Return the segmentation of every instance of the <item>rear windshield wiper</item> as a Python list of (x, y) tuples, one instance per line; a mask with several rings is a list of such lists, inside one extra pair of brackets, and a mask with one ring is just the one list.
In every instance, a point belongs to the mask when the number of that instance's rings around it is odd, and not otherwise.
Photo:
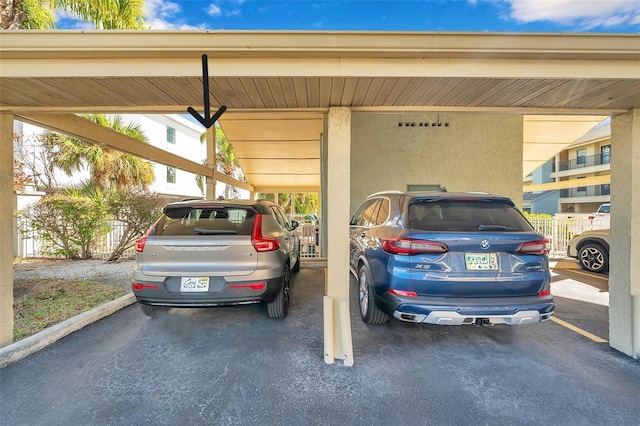
[(237, 234), (237, 231), (233, 230), (220, 230), (210, 229), (198, 228), (194, 228), (194, 230), (197, 234), (202, 235), (233, 235)]
[(480, 224), (482, 225), (478, 225), (477, 230), (480, 231), (502, 231), (507, 230), (511, 231), (518, 230), (517, 228), (509, 227), (508, 227), (504, 225), (496, 225), (494, 224), (490, 225), (486, 225)]

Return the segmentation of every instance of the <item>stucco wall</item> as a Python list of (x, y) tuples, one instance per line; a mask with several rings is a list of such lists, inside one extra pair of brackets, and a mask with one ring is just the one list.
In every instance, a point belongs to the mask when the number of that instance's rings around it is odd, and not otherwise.
[[(437, 122), (438, 114), (393, 115), (354, 113), (352, 117), (351, 168), (351, 213), (368, 194), (386, 189), (406, 190), (408, 184), (438, 184), (446, 187), (448, 191), (482, 191), (508, 196), (521, 208), (522, 202), (523, 116), (463, 114), (440, 114), (440, 127), (433, 127), (432, 123)], [(413, 127), (404, 124), (415, 123)]]

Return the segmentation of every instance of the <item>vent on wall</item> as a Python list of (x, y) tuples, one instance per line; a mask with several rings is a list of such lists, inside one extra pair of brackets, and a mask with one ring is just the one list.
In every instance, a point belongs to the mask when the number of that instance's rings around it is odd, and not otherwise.
[(430, 120), (426, 119), (423, 121), (419, 121), (417, 122), (413, 121), (409, 122), (405, 121), (401, 121), (398, 123), (398, 127), (421, 127), (425, 128), (432, 127), (450, 127), (449, 121), (441, 121), (439, 115), (436, 120)]

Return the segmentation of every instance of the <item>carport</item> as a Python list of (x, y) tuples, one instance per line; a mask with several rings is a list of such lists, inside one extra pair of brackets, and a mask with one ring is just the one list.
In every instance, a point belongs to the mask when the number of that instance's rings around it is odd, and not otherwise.
[[(348, 226), (350, 212), (367, 193), (384, 188), (406, 190), (408, 185), (441, 184), (452, 190), (485, 190), (510, 196), (518, 202), (522, 197), (522, 177), (607, 116), (612, 115), (612, 199), (617, 213), (612, 218), (612, 261), (610, 279), (610, 346), (635, 358), (640, 358), (640, 264), (633, 262), (640, 254), (640, 35), (551, 34), (286, 32), (183, 31), (179, 32), (81, 31), (25, 32), (1, 32), (0, 111), (0, 218), (0, 346), (11, 344), (13, 324), (12, 243), (12, 161), (13, 122), (15, 118), (210, 177), (206, 194), (212, 194), (215, 181), (234, 183), (253, 192), (320, 192), (328, 262), (324, 303), (325, 362), (341, 359), (349, 366), (353, 363), (349, 317)], [(103, 129), (74, 115), (78, 113), (186, 113), (187, 106), (202, 111), (203, 93), (201, 57), (205, 53), (209, 59), (209, 95), (214, 109), (225, 104), (228, 110), (219, 120), (250, 182), (245, 185), (213, 172), (215, 145), (212, 131), (208, 132), (209, 165), (202, 166)], [(605, 183), (586, 178), (584, 185)]]

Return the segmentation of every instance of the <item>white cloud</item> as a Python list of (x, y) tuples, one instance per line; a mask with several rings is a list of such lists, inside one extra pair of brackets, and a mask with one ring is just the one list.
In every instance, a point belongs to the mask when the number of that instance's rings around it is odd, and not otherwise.
[(221, 11), (220, 7), (214, 4), (211, 4), (207, 9), (208, 16), (209, 15), (215, 17), (215, 16), (219, 16), (221, 15)]
[(598, 27), (610, 27), (640, 24), (640, 2), (636, 0), (500, 0), (510, 6), (510, 17), (520, 22), (527, 23), (539, 21), (545, 21), (563, 24), (570, 24), (577, 25), (582, 31)]
[(176, 3), (164, 0), (145, 0), (145, 13), (147, 25), (151, 27), (152, 30), (184, 30), (203, 29), (201, 27), (185, 24), (184, 21), (178, 19), (177, 17), (181, 11), (180, 6)]

